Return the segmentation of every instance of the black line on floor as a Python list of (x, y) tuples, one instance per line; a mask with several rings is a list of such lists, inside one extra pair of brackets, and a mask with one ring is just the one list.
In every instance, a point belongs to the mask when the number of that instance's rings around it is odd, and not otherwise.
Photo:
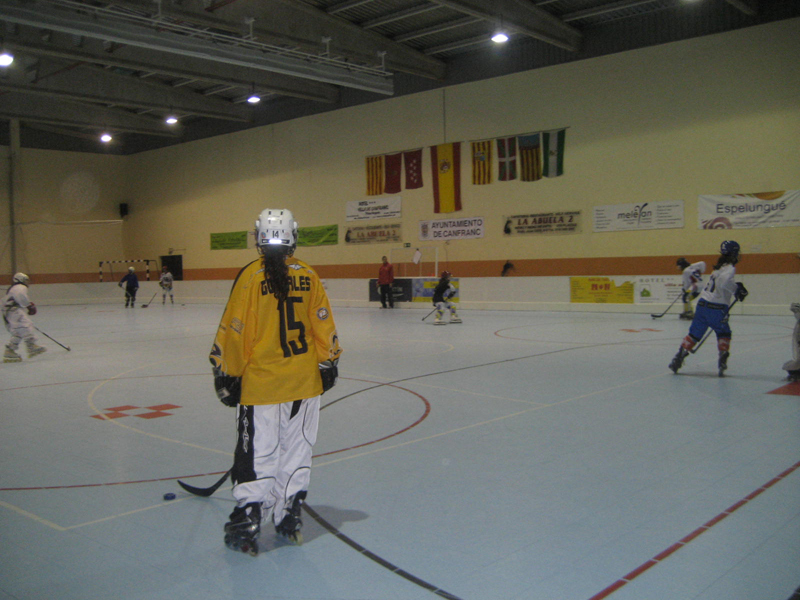
[(461, 600), (459, 597), (425, 581), (398, 567), (370, 551), (355, 541), (344, 534), (323, 518), (307, 504), (303, 504), (303, 508), (314, 520), (330, 533), (349, 546), (361, 554), (385, 568), (411, 582), (443, 598), (450, 600)]

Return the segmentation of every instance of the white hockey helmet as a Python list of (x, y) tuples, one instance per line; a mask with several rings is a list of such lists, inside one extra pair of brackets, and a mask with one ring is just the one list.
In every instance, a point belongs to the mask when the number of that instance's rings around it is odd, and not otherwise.
[(16, 284), (29, 285), (30, 278), (26, 274), (19, 272), (14, 275), (12, 281)]
[(135, 270), (136, 269), (132, 266), (131, 266), (127, 268), (129, 272), (134, 272)]
[(290, 253), (294, 251), (297, 243), (298, 231), (297, 223), (294, 219), (292, 212), (287, 209), (265, 209), (260, 214), (255, 223), (256, 231), (256, 243), (259, 249), (269, 246), (276, 245), (285, 247), (289, 249)]

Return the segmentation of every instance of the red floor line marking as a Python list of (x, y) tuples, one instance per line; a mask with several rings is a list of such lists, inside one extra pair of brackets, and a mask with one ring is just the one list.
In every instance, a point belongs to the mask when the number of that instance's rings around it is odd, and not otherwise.
[(687, 544), (734, 512), (795, 471), (800, 468), (800, 460), (794, 465), (718, 515), (657, 555), (593, 596), (588, 600), (601, 600), (609, 596), (619, 589), (624, 586), (649, 569), (670, 556)]

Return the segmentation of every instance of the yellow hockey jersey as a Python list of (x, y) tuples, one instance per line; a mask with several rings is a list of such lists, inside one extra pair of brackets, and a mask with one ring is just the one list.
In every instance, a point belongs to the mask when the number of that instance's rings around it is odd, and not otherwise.
[(322, 385), (318, 364), (324, 361), (337, 359), (342, 352), (327, 295), (317, 274), (309, 265), (295, 258), (287, 258), (291, 283), (289, 296), (285, 303), (280, 303), (268, 288), (261, 258), (244, 267), (237, 277), (217, 332), (210, 356), (212, 364), (228, 375), (242, 378), (241, 405), (276, 404), (313, 397), (322, 393)]

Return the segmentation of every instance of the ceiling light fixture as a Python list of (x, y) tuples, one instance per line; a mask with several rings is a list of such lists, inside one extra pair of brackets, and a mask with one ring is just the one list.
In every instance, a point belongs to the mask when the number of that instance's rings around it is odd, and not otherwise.
[(178, 119), (175, 115), (170, 115), (165, 118), (165, 122), (170, 125), (173, 125), (178, 123)]
[(3, 50), (0, 54), (0, 67), (6, 67), (11, 65), (14, 60), (14, 56), (7, 51)]
[(509, 39), (508, 35), (502, 31), (496, 31), (491, 38), (492, 41), (498, 44), (506, 43)]
[(247, 102), (251, 104), (258, 104), (261, 100), (260, 96), (256, 94), (252, 94), (247, 98)]
[(113, 139), (112, 135), (108, 133), (104, 133), (100, 136), (100, 140), (104, 143), (108, 143), (112, 141)]

